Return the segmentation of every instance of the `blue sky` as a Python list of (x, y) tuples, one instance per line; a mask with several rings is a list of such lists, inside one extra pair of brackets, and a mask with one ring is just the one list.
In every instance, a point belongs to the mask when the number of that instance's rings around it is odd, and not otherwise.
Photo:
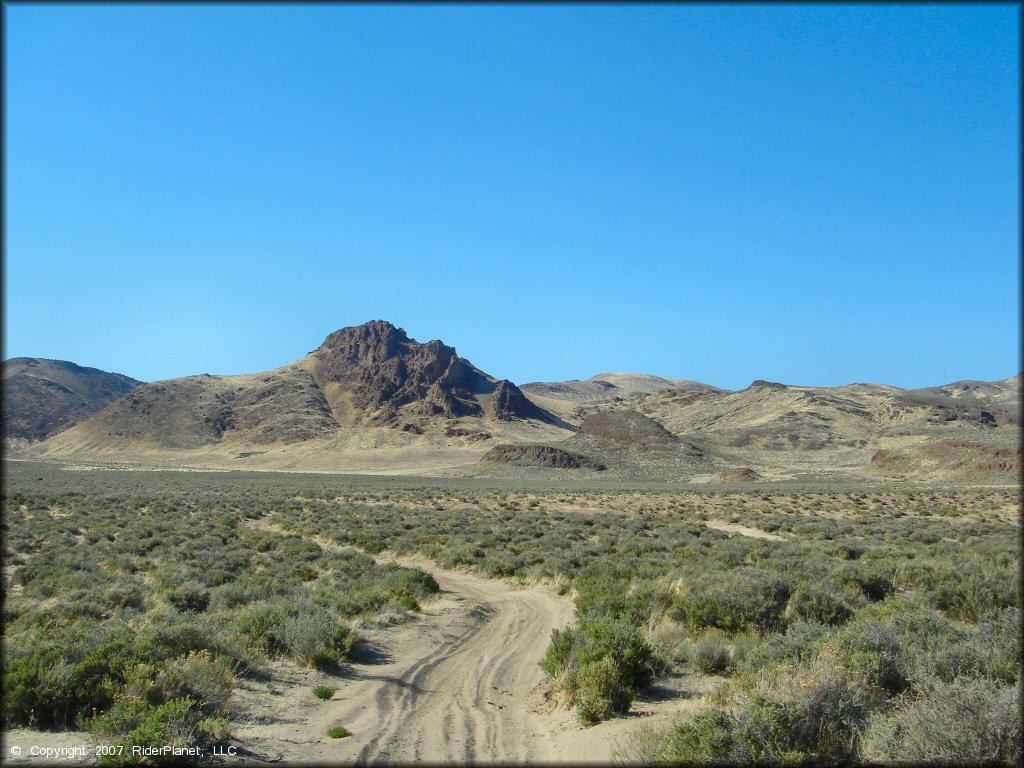
[(382, 6), (6, 5), (5, 355), (59, 358), (151, 380), (205, 372), (226, 374), (269, 370), (306, 354), (337, 328), (382, 317), (421, 341), (439, 337), (486, 372), (518, 382), (583, 378), (605, 370), (648, 372), (740, 389), (756, 378), (819, 386), (870, 380), (915, 388), (965, 378), (1000, 379), (1019, 372), (1019, 7), (1012, 5), (662, 5)]

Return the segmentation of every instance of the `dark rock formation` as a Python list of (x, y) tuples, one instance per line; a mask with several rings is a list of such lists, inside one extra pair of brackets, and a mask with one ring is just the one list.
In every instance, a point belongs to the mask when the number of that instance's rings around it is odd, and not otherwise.
[(528, 467), (549, 467), (563, 469), (577, 469), (586, 468), (601, 471), (607, 469), (604, 465), (585, 456), (552, 446), (540, 444), (525, 444), (521, 445), (503, 444), (494, 447), (483, 456), (481, 461), (494, 463)]
[(402, 330), (385, 321), (376, 320), (360, 326), (345, 328), (331, 334), (313, 354), (317, 362), (316, 378), (322, 388), (337, 384), (351, 394), (351, 402), (361, 417), (372, 423), (398, 424), (398, 409), (407, 407), (423, 416), (438, 415), (450, 418), (490, 415), (500, 420), (523, 419), (549, 419), (549, 415), (530, 402), (515, 385), (507, 381), (497, 381), (457, 355), (455, 349), (437, 340), (419, 344)]
[(495, 392), (494, 416), (500, 420), (511, 420), (517, 418), (532, 418), (542, 420), (547, 420), (549, 415), (525, 397), (518, 387), (508, 380), (500, 380), (497, 385)]
[(718, 476), (719, 480), (725, 482), (755, 482), (762, 479), (761, 475), (753, 469), (745, 467), (731, 468), (722, 471)]

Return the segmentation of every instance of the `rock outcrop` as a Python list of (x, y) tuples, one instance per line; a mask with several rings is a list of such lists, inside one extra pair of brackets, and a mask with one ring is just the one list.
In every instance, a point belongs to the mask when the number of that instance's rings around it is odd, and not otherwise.
[[(199, 375), (140, 385), (124, 398), (44, 447), (60, 452), (89, 451), (114, 454), (128, 444), (167, 451), (209, 450), (223, 444), (234, 450), (277, 444), (283, 446), (334, 438), (354, 440), (382, 427), (407, 436), (464, 437), (467, 443), (486, 439), (505, 425), (514, 431), (519, 420), (551, 426), (555, 418), (528, 400), (514, 384), (483, 373), (441, 341), (416, 342), (401, 329), (384, 321), (373, 321), (360, 326), (344, 328), (329, 335), (318, 349), (289, 365), (261, 373), (232, 376)], [(391, 444), (388, 436), (380, 438), (382, 444)]]
[(580, 454), (552, 446), (541, 444), (503, 444), (494, 447), (482, 457), (480, 461), (501, 464), (508, 464), (524, 467), (548, 467), (562, 469), (590, 469), (601, 471), (607, 469), (604, 465)]
[(347, 393), (348, 418), (378, 424), (397, 425), (399, 409), (403, 410), (403, 418), (438, 416), (450, 418), (490, 416), (499, 420), (550, 418), (547, 414), (528, 400), (516, 386), (507, 380), (495, 380), (456, 354), (455, 349), (437, 340), (419, 343), (409, 337), (404, 330), (384, 321), (379, 320), (333, 332), (311, 356), (315, 362), (315, 379), (326, 392), (336, 388)]
[(718, 480), (725, 482), (742, 482), (742, 483), (759, 481), (763, 478), (759, 473), (752, 469), (747, 467), (734, 467), (722, 471), (718, 476)]

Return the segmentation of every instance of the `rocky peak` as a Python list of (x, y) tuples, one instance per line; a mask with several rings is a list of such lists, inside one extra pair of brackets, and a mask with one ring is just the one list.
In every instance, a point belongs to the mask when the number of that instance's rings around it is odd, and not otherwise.
[(404, 330), (382, 320), (373, 320), (359, 326), (343, 328), (330, 334), (319, 348), (315, 354), (327, 355), (344, 358), (350, 361), (371, 364), (379, 363), (399, 355), (412, 341)]
[[(406, 416), (483, 416), (489, 410), (498, 419), (525, 418), (543, 418), (547, 415), (525, 398), (521, 391), (511, 382), (495, 380), (458, 355), (455, 349), (438, 340), (420, 343), (409, 337), (404, 330), (382, 320), (375, 320), (359, 326), (344, 328), (329, 335), (313, 355), (317, 363), (316, 378), (322, 387), (337, 385), (349, 392), (352, 405), (370, 422), (398, 425), (398, 409), (403, 407)], [(480, 395), (487, 396), (488, 409), (484, 408)]]

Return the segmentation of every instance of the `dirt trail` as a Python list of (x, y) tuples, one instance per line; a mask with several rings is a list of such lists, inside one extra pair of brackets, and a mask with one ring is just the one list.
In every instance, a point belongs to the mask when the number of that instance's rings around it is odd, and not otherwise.
[(504, 583), (432, 569), (441, 589), (452, 594), (461, 618), (449, 625), (443, 641), (396, 676), (395, 684), (382, 686), (375, 693), (373, 704), (362, 716), (377, 724), (377, 732), (358, 752), (358, 762), (421, 760), (448, 762), (469, 762), (483, 759), (516, 762), (548, 758), (550, 754), (536, 714), (529, 711), (530, 695), (544, 677), (537, 665), (548, 644), (552, 628), (567, 625), (572, 615), (571, 606), (542, 589), (514, 590)]
[[(256, 717), (257, 722), (235, 729), (243, 745), (251, 752), (290, 761), (352, 761), (359, 764), (423, 761), (447, 763), (579, 760), (581, 755), (564, 753), (559, 736), (567, 730), (567, 713), (538, 713), (543, 675), (537, 664), (546, 650), (552, 629), (570, 624), (573, 613), (571, 601), (541, 587), (523, 588), (506, 581), (486, 579), (463, 572), (445, 570), (422, 558), (393, 558), (393, 562), (430, 571), (442, 589), (440, 599), (426, 606), (418, 621), (386, 630), (370, 640), (383, 649), (376, 663), (353, 663), (333, 699), (322, 703), (312, 698), (309, 687), (319, 673), (299, 674), (294, 684), (297, 700), (288, 718)], [(327, 737), (328, 728), (342, 724), (354, 735), (337, 741)], [(311, 539), (328, 549), (342, 549), (325, 539)], [(607, 759), (607, 748), (600, 748), (592, 759)], [(262, 521), (257, 526), (278, 530)]]

